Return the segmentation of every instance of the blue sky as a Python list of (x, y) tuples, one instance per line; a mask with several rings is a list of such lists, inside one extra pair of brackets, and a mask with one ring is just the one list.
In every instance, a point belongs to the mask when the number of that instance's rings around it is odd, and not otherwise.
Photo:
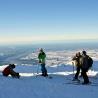
[(0, 0), (0, 42), (3, 43), (10, 42), (8, 43), (15, 42), (27, 42), (47, 40), (47, 41), (54, 40), (87, 40), (98, 39), (98, 0)]

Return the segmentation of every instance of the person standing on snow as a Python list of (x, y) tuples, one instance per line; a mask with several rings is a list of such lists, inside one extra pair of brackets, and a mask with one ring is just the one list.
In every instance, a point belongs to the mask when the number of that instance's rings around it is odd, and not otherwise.
[(73, 81), (78, 80), (79, 80), (78, 77), (80, 72), (81, 66), (80, 65), (80, 61), (81, 55), (79, 51), (77, 54), (76, 52), (76, 54), (72, 59), (74, 62), (75, 60), (76, 72), (76, 73), (73, 79)]
[(86, 51), (82, 51), (82, 57), (80, 58), (80, 62), (82, 73), (83, 78), (84, 80), (83, 84), (89, 84), (89, 82), (90, 84), (89, 79), (87, 75), (88, 68), (89, 64), (88, 59), (89, 57), (86, 53)]
[(47, 76), (48, 76), (46, 67), (45, 66), (45, 61), (46, 55), (42, 48), (41, 48), (39, 53), (38, 56), (39, 62), (41, 65), (42, 76), (46, 77)]

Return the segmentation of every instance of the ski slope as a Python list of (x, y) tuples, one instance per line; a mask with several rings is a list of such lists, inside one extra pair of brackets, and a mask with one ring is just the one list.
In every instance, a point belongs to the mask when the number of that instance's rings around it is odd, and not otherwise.
[[(93, 69), (88, 72), (88, 75), (91, 82), (96, 84), (95, 86), (87, 85), (81, 85), (67, 84), (70, 83), (72, 81), (75, 71), (73, 73), (73, 66), (71, 61), (71, 57), (78, 51), (74, 50), (76, 51), (50, 51), (46, 52), (47, 56), (46, 65), (48, 72), (49, 76), (50, 76), (54, 77), (51, 79), (40, 76), (37, 75), (37, 71), (39, 75), (41, 74), (40, 67), (41, 66), (36, 63), (36, 64), (28, 64), (31, 60), (33, 62), (35, 59), (37, 62), (37, 54), (39, 53), (33, 53), (26, 55), (28, 56), (17, 58), (28, 62), (27, 64), (21, 63), (19, 62), (18, 64), (18, 60), (15, 60), (16, 58), (12, 57), (12, 60), (10, 57), (8, 60), (12, 61), (16, 61), (17, 65), (15, 69), (15, 71), (19, 72), (21, 76), (20, 79), (17, 79), (13, 78), (10, 76), (6, 78), (7, 77), (2, 76), (2, 71), (7, 65), (0, 66), (0, 98), (93, 98), (98, 98), (98, 53), (97, 51), (95, 55), (95, 50), (89, 50), (88, 53), (94, 60)], [(78, 78), (82, 81), (84, 80), (82, 78)]]
[[(52, 79), (47, 78), (40, 76), (36, 76), (37, 73), (36, 72), (38, 69), (39, 75), (40, 73), (40, 69), (41, 68), (37, 69), (38, 68), (39, 65), (28, 66), (19, 66), (19, 65), (15, 68), (15, 72), (16, 71), (20, 72), (21, 77), (20, 79), (16, 79), (9, 76), (8, 78), (2, 76), (2, 73), (0, 76), (0, 98), (44, 98), (42, 97), (47, 98), (90, 98), (95, 97), (93, 98), (98, 98), (98, 86), (83, 85), (79, 85), (67, 84), (66, 83), (71, 81), (72, 77), (73, 77), (72, 66), (67, 65), (63, 65), (56, 67), (58, 66), (52, 67), (47, 67), (49, 74), (49, 75), (53, 77)], [(98, 71), (89, 71), (89, 75), (90, 81), (98, 83)], [(1, 66), (0, 68), (1, 72), (5, 66)], [(81, 77), (80, 79), (83, 81), (83, 80)]]

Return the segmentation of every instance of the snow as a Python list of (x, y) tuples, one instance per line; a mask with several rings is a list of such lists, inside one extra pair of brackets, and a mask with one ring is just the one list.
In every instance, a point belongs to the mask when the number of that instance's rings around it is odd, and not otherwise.
[[(74, 55), (76, 51), (58, 51), (52, 52), (54, 51), (49, 51), (45, 54), (47, 54), (46, 66), (48, 71), (49, 76), (50, 76), (54, 77), (51, 79), (40, 76), (36, 76), (38, 71), (38, 74), (41, 74), (40, 67), (40, 65), (36, 64), (35, 65), (27, 64), (18, 64), (17, 62), (17, 65), (15, 69), (15, 71), (19, 72), (21, 76), (20, 79), (17, 79), (13, 78), (10, 76), (6, 78), (7, 77), (2, 76), (2, 73), (0, 73), (0, 80), (1, 78), (0, 85), (0, 98), (44, 98), (83, 98), (98, 98), (98, 86), (83, 85), (79, 85), (67, 84), (66, 83), (71, 81), (74, 75), (75, 71), (73, 73), (73, 68), (71, 60), (72, 56)], [(94, 52), (96, 51), (90, 50), (88, 52), (93, 58), (94, 56), (94, 62), (93, 67), (88, 73), (89, 78), (92, 83), (98, 83), (98, 53), (97, 51), (95, 55)], [(39, 53), (30, 53), (32, 54), (28, 54), (26, 57), (22, 57), (19, 59), (28, 60), (32, 60), (36, 59), (37, 61), (37, 54)], [(8, 65), (2, 65), (4, 66), (0, 66), (0, 72), (2, 72), (2, 70)], [(84, 81), (82, 80), (84, 79), (80, 78), (81, 81)]]

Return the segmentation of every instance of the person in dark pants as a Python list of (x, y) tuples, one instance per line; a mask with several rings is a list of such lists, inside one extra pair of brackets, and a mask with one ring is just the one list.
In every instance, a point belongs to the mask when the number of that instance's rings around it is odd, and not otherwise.
[(44, 77), (48, 76), (46, 67), (45, 66), (45, 61), (46, 55), (44, 51), (42, 50), (44, 49), (40, 49), (40, 51), (38, 55), (39, 62), (41, 65), (42, 76), (46, 76)]
[(6, 67), (2, 72), (3, 76), (7, 77), (8, 76), (10, 75), (14, 78), (20, 78), (20, 77), (19, 73), (18, 73), (13, 70), (15, 67), (15, 65), (13, 64), (8, 64), (10, 65)]
[(76, 69), (76, 73), (73, 79), (73, 81), (77, 80), (75, 81), (79, 80), (78, 77), (80, 72), (81, 66), (80, 65), (80, 61), (81, 55), (79, 51), (77, 54), (76, 52), (76, 54), (73, 58), (72, 60), (76, 61), (75, 62)]
[(88, 57), (89, 57), (86, 53), (86, 51), (82, 51), (82, 57), (80, 58), (80, 62), (81, 66), (82, 74), (84, 80), (83, 84), (89, 84), (90, 83), (89, 80), (88, 75), (87, 77), (88, 65)]

